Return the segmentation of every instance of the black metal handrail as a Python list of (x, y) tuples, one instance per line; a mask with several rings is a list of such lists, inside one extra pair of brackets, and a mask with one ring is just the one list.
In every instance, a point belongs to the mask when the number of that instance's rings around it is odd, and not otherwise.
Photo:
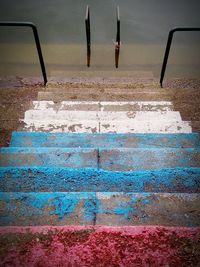
[(120, 38), (120, 16), (119, 7), (118, 5), (116, 10), (117, 12), (117, 32), (116, 36), (115, 51), (115, 64), (116, 68), (118, 68), (119, 62), (120, 47), (121, 43)]
[(88, 5), (86, 8), (85, 26), (86, 28), (86, 34), (87, 50), (87, 66), (90, 67), (91, 51), (91, 37), (90, 22), (90, 10)]
[(171, 45), (173, 38), (173, 36), (175, 32), (186, 31), (200, 31), (200, 28), (190, 27), (177, 27), (179, 28), (175, 28), (169, 31), (167, 43), (165, 52), (162, 66), (160, 78), (160, 84), (162, 88), (163, 84), (163, 81), (164, 77), (167, 64), (170, 51)]
[(39, 37), (36, 25), (31, 22), (16, 22), (4, 21), (0, 21), (0, 26), (8, 26), (27, 27), (31, 27), (33, 31), (35, 42), (39, 58), (41, 68), (43, 76), (44, 81), (44, 85), (46, 85), (47, 81), (47, 77), (46, 73), (45, 66), (44, 62), (41, 48), (40, 43)]

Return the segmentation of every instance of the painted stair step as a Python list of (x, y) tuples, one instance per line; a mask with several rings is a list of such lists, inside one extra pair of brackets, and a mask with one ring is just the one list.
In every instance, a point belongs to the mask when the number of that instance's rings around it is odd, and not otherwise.
[(164, 147), (179, 148), (200, 147), (200, 137), (198, 133), (190, 133), (168, 134), (113, 134), (99, 133), (95, 134), (85, 133), (59, 133), (37, 132), (13, 132), (11, 137), (10, 146), (15, 147), (73, 147), (94, 148), (98, 147), (107, 148), (127, 147), (131, 148), (149, 148)]
[(165, 168), (188, 167), (200, 167), (200, 148), (187, 148), (183, 149), (175, 148), (161, 148), (157, 149), (149, 148), (151, 149), (123, 148), (115, 149), (99, 149), (99, 168), (106, 170), (115, 171), (124, 171), (147, 170), (160, 169)]
[(200, 227), (200, 194), (174, 193), (175, 194), (163, 193), (134, 193), (112, 192), (83, 192), (79, 193), (71, 192), (32, 192), (28, 193), (22, 192), (11, 193), (8, 192), (4, 193), (0, 193), (1, 210), (0, 211), (0, 226), (15, 226), (61, 225), (106, 225), (114, 226), (137, 225), (152, 225), (175, 226), (196, 227)]
[(21, 129), (19, 130), (31, 132), (33, 131), (36, 132), (36, 131), (43, 132), (55, 132), (80, 133), (98, 133), (100, 130), (99, 124), (100, 124), (98, 120), (81, 120), (76, 121), (64, 120), (29, 120), (25, 119), (27, 120), (20, 120), (23, 122), (23, 126), (19, 128)]
[(130, 124), (130, 119), (126, 121), (122, 120), (114, 122), (112, 121), (104, 121), (100, 122), (97, 120), (84, 120), (80, 121), (80, 120), (75, 121), (63, 120), (29, 120), (25, 119), (27, 120), (22, 120), (25, 124), (19, 129), (24, 131), (55, 132), (81, 133), (99, 133), (97, 132), (104, 133), (192, 133), (191, 123), (186, 121), (168, 121), (164, 120), (144, 121), (141, 122), (137, 121), (132, 121)]
[(120, 190), (124, 192), (154, 192), (177, 193), (175, 192), (184, 193), (200, 193), (200, 168), (181, 168), (138, 171), (127, 172), (98, 170), (93, 168), (87, 169), (59, 168), (35, 167), (0, 167), (0, 187), (2, 192), (80, 192), (84, 191), (93, 192), (114, 192)]
[(177, 148), (122, 148), (104, 149), (80, 148), (43, 148), (21, 147), (8, 147), (0, 149), (0, 167), (13, 166), (27, 166), (62, 167), (82, 168), (87, 167), (105, 169), (103, 170), (121, 171), (144, 170), (149, 170), (167, 168), (186, 167), (200, 167), (200, 148), (183, 148), (185, 149)]
[(130, 111), (172, 111), (173, 109), (173, 105), (171, 102), (163, 101), (108, 101), (63, 101), (59, 103), (55, 103), (52, 101), (33, 101), (32, 104), (32, 108), (35, 110), (44, 110), (49, 109), (57, 111), (66, 110), (85, 110), (96, 111)]
[(88, 111), (84, 110), (80, 111), (66, 111), (64, 110), (58, 111), (50, 109), (44, 110), (26, 110), (24, 117), (24, 121), (29, 120), (67, 120), (74, 121), (72, 120), (79, 121), (84, 120), (113, 121), (118, 121), (123, 120), (129, 121), (129, 123), (136, 121), (140, 122), (145, 121), (161, 120), (164, 121), (182, 121), (181, 117), (179, 112), (175, 111), (130, 111), (126, 112), (122, 111)]
[(31, 166), (60, 167), (83, 168), (87, 167), (96, 168), (98, 167), (98, 151), (94, 149), (84, 148), (14, 148), (0, 148), (0, 166)]
[(54, 266), (134, 266), (199, 266), (199, 250), (200, 228), (182, 227), (146, 226), (129, 226), (123, 227), (95, 226), (48, 226), (26, 227), (0, 227), (0, 241), (3, 249), (1, 250), (0, 259), (2, 266), (6, 266), (8, 261), (10, 266), (19, 266), (23, 267), (32, 266), (41, 266), (45, 267)]
[(110, 121), (104, 121), (100, 123), (100, 132), (103, 133), (192, 133), (191, 122), (185, 121), (175, 121), (153, 120), (151, 121), (144, 121), (140, 122), (134, 121), (130, 123), (130, 121), (120, 121), (116, 122)]

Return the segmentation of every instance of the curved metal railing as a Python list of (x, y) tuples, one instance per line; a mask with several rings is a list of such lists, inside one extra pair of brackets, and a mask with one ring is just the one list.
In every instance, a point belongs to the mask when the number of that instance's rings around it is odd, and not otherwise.
[(165, 52), (162, 66), (160, 78), (160, 83), (161, 87), (163, 86), (163, 82), (165, 73), (168, 60), (169, 55), (172, 42), (173, 38), (175, 32), (188, 31), (200, 31), (200, 28), (190, 27), (177, 27), (179, 28), (175, 28), (169, 31), (167, 43)]
[(42, 53), (39, 37), (36, 25), (34, 23), (30, 22), (18, 22), (12, 21), (14, 22), (6, 21), (0, 21), (0, 26), (7, 26), (24, 27), (30, 27), (32, 28), (34, 37), (37, 50), (40, 63), (42, 73), (44, 82), (44, 84), (45, 86), (47, 82), (47, 78), (45, 66)]

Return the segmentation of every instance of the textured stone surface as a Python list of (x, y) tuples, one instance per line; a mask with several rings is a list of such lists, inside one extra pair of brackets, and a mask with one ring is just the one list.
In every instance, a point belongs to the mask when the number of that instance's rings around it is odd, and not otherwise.
[(43, 227), (0, 227), (0, 266), (28, 267), (41, 266), (45, 267), (54, 266), (66, 267), (75, 266), (87, 267), (90, 266), (100, 266), (104, 267), (113, 266), (119, 267), (136, 266), (152, 267), (165, 266), (170, 266), (195, 267), (199, 266), (200, 249), (199, 245), (200, 233), (200, 228), (156, 227), (104, 227), (54, 227), (47, 226)]
[(61, 191), (65, 192), (74, 191), (79, 192), (83, 191), (104, 192), (113, 192), (120, 190), (124, 192), (166, 192), (195, 193), (200, 192), (200, 168), (185, 168), (163, 169), (148, 171), (116, 172), (93, 169), (73, 169), (66, 168), (24, 167), (22, 168), (0, 167), (0, 187), (2, 192), (44, 192), (54, 192)]
[(199, 204), (200, 198), (199, 194), (176, 193), (172, 194), (164, 193), (134, 193), (112, 192), (66, 192), (40, 192), (42, 193), (34, 192), (26, 193), (22, 192), (0, 193), (0, 225), (4, 226), (8, 225), (12, 226), (22, 225), (26, 226), (31, 225), (80, 225), (89, 224), (122, 226), (123, 225), (154, 225), (177, 226), (184, 226), (195, 227), (200, 226), (200, 208)]

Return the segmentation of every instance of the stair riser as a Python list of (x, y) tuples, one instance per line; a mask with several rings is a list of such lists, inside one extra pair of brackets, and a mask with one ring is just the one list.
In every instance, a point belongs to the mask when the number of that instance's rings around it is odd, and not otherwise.
[(119, 189), (124, 192), (164, 192), (173, 193), (177, 192), (184, 193), (195, 193), (200, 192), (200, 168), (182, 169), (166, 169), (155, 171), (114, 172), (91, 169), (73, 169), (41, 168), (32, 168), (0, 168), (0, 187), (2, 192), (45, 192), (68, 192), (72, 191), (79, 192), (83, 191), (94, 192), (117, 192)]
[(31, 167), (35, 166), (52, 167), (90, 168), (99, 168), (104, 170), (117, 171), (150, 170), (166, 168), (186, 167), (200, 167), (200, 149), (187, 148), (187, 149), (176, 149), (171, 148), (165, 149), (136, 149), (134, 148), (130, 149), (126, 148), (107, 150), (109, 149), (101, 149), (97, 150), (93, 149), (79, 148), (64, 149), (58, 148), (16, 148), (4, 148), (0, 149), (0, 166), (3, 167), (24, 167)]
[(69, 121), (88, 120), (96, 120), (100, 122), (103, 121), (114, 121), (118, 122), (126, 120), (130, 123), (136, 122), (141, 123), (144, 121), (153, 121), (157, 120), (168, 121), (181, 121), (181, 117), (179, 112), (173, 111), (150, 111), (152, 112), (146, 111), (131, 111), (127, 112), (119, 111), (109, 112), (99, 111), (58, 111), (46, 109), (47, 110), (29, 110), (25, 112), (24, 121), (29, 120), (64, 120)]
[(99, 162), (99, 167), (105, 170), (116, 171), (121, 171), (144, 170), (150, 170), (166, 168), (187, 167), (200, 167), (200, 150), (191, 148), (185, 149), (129, 149), (123, 148), (121, 149), (116, 149), (108, 150), (104, 149), (100, 150), (99, 155), (100, 153)]
[(0, 226), (11, 225), (64, 225), (111, 225), (115, 226), (132, 225), (152, 225), (181, 226), (196, 227), (200, 226), (200, 209), (199, 204), (200, 198), (199, 194), (160, 194), (142, 193), (138, 194), (130, 193), (91, 193), (80, 193), (0, 193), (1, 209)]
[(122, 120), (117, 122), (109, 121), (103, 121), (99, 122), (98, 120), (79, 120), (75, 121), (63, 120), (31, 120), (20, 120), (24, 123), (24, 127), (21, 127), (20, 130), (34, 132), (51, 132), (82, 133), (156, 133), (192, 133), (192, 129), (190, 125), (192, 123), (185, 121), (163, 121), (159, 120), (145, 121), (140, 122), (136, 121), (131, 122), (126, 120), (124, 121)]
[(55, 103), (52, 101), (33, 101), (32, 106), (33, 110), (45, 110), (47, 109), (57, 111), (69, 110), (76, 111), (74, 110), (81, 111), (115, 111), (113, 112), (120, 111), (172, 111), (173, 109), (173, 104), (170, 102), (161, 101), (159, 102), (154, 101), (150, 102), (146, 101), (142, 102), (133, 101), (125, 102), (126, 101), (120, 102), (92, 101), (63, 101), (60, 103)]
[(170, 148), (179, 148), (200, 147), (200, 142), (199, 135), (195, 133), (187, 134), (78, 134), (56, 133), (56, 134), (40, 132), (14, 132), (11, 139), (10, 146), (15, 147), (73, 147), (94, 148), (98, 147), (103, 148), (118, 148), (122, 147), (133, 148), (157, 148), (163, 147)]
[(94, 168), (98, 168), (98, 154), (97, 150), (93, 149), (66, 149), (44, 148), (2, 148), (0, 151), (0, 166), (25, 166), (29, 167), (33, 166), (56, 167), (64, 167), (81, 168), (88, 167)]

